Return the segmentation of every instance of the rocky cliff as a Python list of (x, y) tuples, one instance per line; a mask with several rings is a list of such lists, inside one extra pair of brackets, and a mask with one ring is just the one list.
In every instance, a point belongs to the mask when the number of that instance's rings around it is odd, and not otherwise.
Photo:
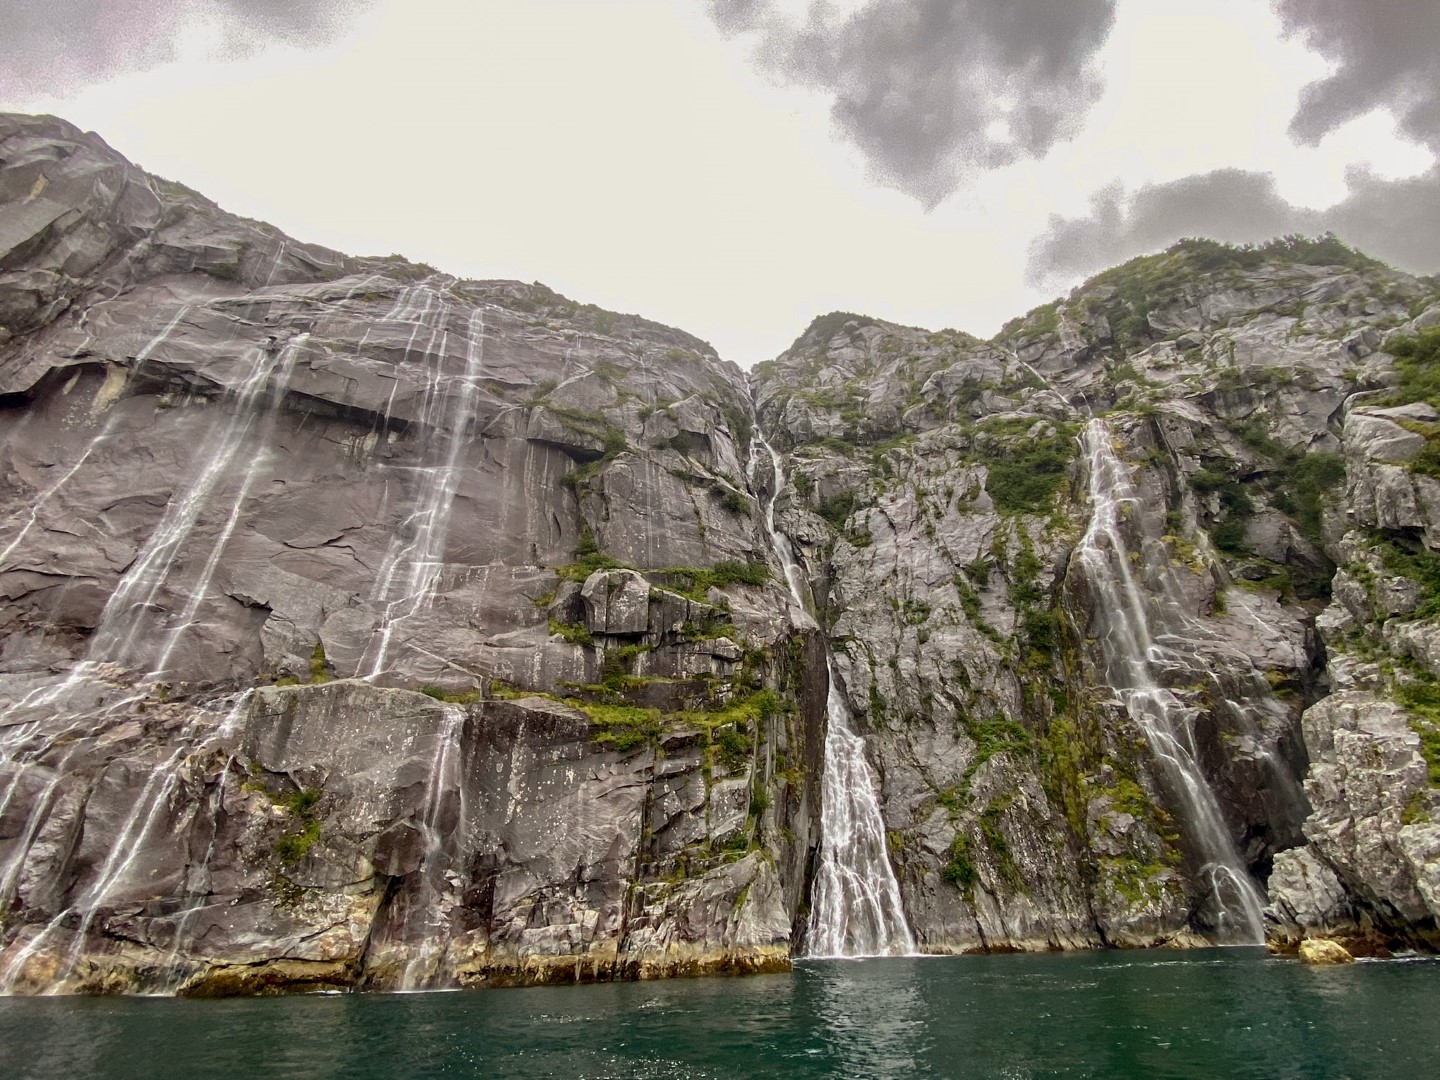
[[(1197, 240), (1109, 271), (983, 341), (838, 313), (817, 320), (785, 354), (754, 372), (759, 423), (787, 447), (792, 480), (781, 515), (819, 589), (846, 696), (864, 724), (881, 779), (890, 848), (920, 947), (934, 951), (1181, 943), (1202, 937), (1292, 944), (1307, 934), (1334, 934), (1367, 949), (1435, 942), (1435, 741), (1434, 544), (1440, 493), (1428, 456), (1436, 432), (1437, 282), (1403, 276), (1333, 241), (1289, 239), (1248, 251)], [(1234, 883), (1238, 866), (1271, 890), (1264, 912)]]
[[(815, 880), (863, 849), (893, 872), (890, 919), (927, 952), (1338, 937), (1357, 947), (1434, 946), (1440, 890), (1440, 598), (1440, 381), (1440, 291), (1329, 241), (1288, 241), (1244, 251), (1196, 241), (1113, 270), (983, 342), (839, 313), (817, 320), (785, 354), (746, 375), (686, 333), (568, 301), (539, 285), (459, 280), (399, 258), (354, 258), (297, 242), (134, 167), (96, 138), (50, 118), (0, 116), (0, 983), (6, 991), (265, 992), (309, 987), (486, 985), (775, 969), (831, 931), (832, 899), (812, 913)], [(826, 785), (827, 729), (857, 734), (853, 809)]]

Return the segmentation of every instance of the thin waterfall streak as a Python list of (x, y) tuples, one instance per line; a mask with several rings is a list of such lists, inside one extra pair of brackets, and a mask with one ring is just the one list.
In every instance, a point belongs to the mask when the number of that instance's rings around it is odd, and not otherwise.
[[(195, 619), (201, 605), (206, 598), (223, 553), (238, 524), (251, 487), (266, 461), (266, 453), (299, 355), (309, 339), (309, 333), (302, 333), (287, 343), (272, 366), (273, 382), (268, 376), (249, 385), (238, 407), (253, 410), (262, 391), (269, 388), (269, 400), (261, 418), (256, 439), (260, 450), (247, 458), (243, 478), (231, 503), (226, 519), (196, 582), (191, 586), (186, 604), (166, 638), (152, 672), (157, 675), (163, 672), (182, 635)], [(234, 437), (223, 446), (215, 457), (227, 467), (239, 452), (254, 420), (253, 416), (233, 432)]]
[[(405, 931), (416, 929), (420, 932), (419, 945), (402, 971), (399, 990), (421, 989), (434, 983), (447, 940), (444, 932), (448, 919), (445, 892), (445, 874), (450, 868), (450, 837), (442, 832), (442, 811), (449, 791), (463, 792), (460, 774), (460, 740), (465, 719), (465, 712), (454, 704), (443, 708), (444, 719), (427, 783), (420, 824), (425, 846), (419, 868), (416, 892), (407, 911)], [(464, 806), (462, 793), (456, 832), (464, 832)], [(418, 912), (419, 926), (413, 926), (413, 917)]]
[(159, 346), (168, 340), (169, 336), (195, 305), (187, 304), (182, 306), (172, 318), (155, 337), (150, 340), (135, 357), (131, 370), (132, 376), (140, 371), (142, 365), (148, 361), (150, 357)]
[[(197, 457), (204, 463), (184, 491), (172, 496), (158, 525), (103, 607), (87, 656), (124, 664), (133, 661), (133, 650), (143, 614), (152, 611), (169, 580), (173, 568), (209, 500), (227, 474), (256, 421), (256, 404), (275, 376), (287, 379), (307, 335), (300, 335), (275, 355), (259, 348), (246, 351), (250, 362), (230, 396), (233, 401), (227, 417), (204, 442)], [(283, 396), (284, 388), (278, 386), (272, 406)]]
[[(451, 514), (459, 477), (459, 461), (474, 416), (479, 385), (484, 369), (484, 310), (473, 311), (466, 327), (466, 363), (461, 377), (447, 376), (443, 370), (450, 336), (444, 325), (450, 310), (442, 301), (437, 325), (433, 327), (426, 354), (436, 357), (434, 369), (429, 373), (419, 418), (422, 429), (438, 436), (442, 447), (438, 462), (416, 469), (420, 479), (414, 507), (388, 549), (373, 595), (381, 607), (380, 623), (361, 669), (371, 679), (384, 671), (397, 629), (404, 621), (431, 607), (442, 574)], [(458, 393), (447, 392), (452, 384), (458, 384)]]
[[(182, 951), (188, 951), (199, 914), (205, 905), (206, 893), (188, 889), (183, 913), (176, 927), (171, 947), (166, 962), (166, 989), (173, 992), (178, 973), (179, 961)], [(223, 806), (225, 784), (236, 759), (232, 752), (227, 758), (218, 780), (215, 792), (210, 801), (211, 833), (206, 850), (200, 865), (207, 877), (217, 849)], [(248, 700), (248, 690), (241, 700)]]
[[(827, 642), (826, 649), (828, 723), (823, 758), (819, 859), (809, 931), (808, 952), (813, 957), (848, 957), (913, 954), (916, 947), (905, 917), (898, 882), (890, 863), (883, 819), (863, 739), (854, 732), (852, 719), (839, 684), (838, 671)], [(802, 609), (808, 610), (806, 583), (787, 537), (776, 525), (776, 504), (786, 481), (780, 454), (759, 435), (774, 470), (773, 487), (765, 516), (773, 549), (782, 566), (793, 598)]]
[(70, 481), (85, 464), (96, 449), (109, 438), (114, 420), (113, 412), (100, 431), (89, 443), (79, 458), (56, 482), (45, 489), (32, 502), (28, 518), (18, 534), (0, 553), (0, 570), (6, 569), (6, 560), (25, 539), (38, 521), (40, 512)]
[[(1109, 429), (1101, 419), (1091, 419), (1082, 437), (1088, 461), (1091, 521), (1076, 550), (1080, 567), (1094, 595), (1094, 610), (1107, 622), (1099, 637), (1107, 682), (1116, 692), (1132, 721), (1139, 727), (1184, 814), (1189, 835), (1214, 898), (1221, 936), (1263, 943), (1263, 895), (1243, 863), (1212, 791), (1198, 763), (1194, 735), (1178, 698), (1159, 683), (1151, 665), (1158, 650), (1148, 615), (1149, 603), (1135, 576), (1122, 524), (1122, 508), (1140, 505), (1128, 471), (1113, 450)], [(1169, 610), (1179, 612), (1179, 607), (1163, 597)]]
[[(201, 757), (236, 734), (253, 691), (242, 692), (219, 725), (196, 736), (193, 725), (181, 733), (179, 744), (167, 759), (151, 767), (149, 775), (93, 880), (73, 903), (61, 909), (40, 932), (13, 957), (0, 976), (0, 995), (11, 993), (29, 961), (44, 950), (72, 916), (80, 919), (66, 950), (63, 963), (48, 984), (46, 994), (59, 993), (76, 969), (84, 952), (86, 938), (96, 917), (105, 909), (112, 894), (127, 880), (136, 861), (151, 843), (153, 835), (179, 787), (186, 762)], [(63, 773), (63, 761), (56, 771)]]
[[(44, 948), (72, 914), (80, 915), (79, 926), (75, 931), (63, 965), (50, 983), (46, 993), (57, 993), (78, 964), (86, 935), (101, 904), (124, 876), (145, 844), (149, 832), (168, 801), (179, 772), (174, 768), (187, 749), (182, 744), (164, 764), (152, 771), (95, 879), (75, 904), (61, 910), (32, 941), (17, 953), (0, 977), (0, 993), (10, 993), (29, 960)], [(158, 780), (161, 790), (154, 790)]]

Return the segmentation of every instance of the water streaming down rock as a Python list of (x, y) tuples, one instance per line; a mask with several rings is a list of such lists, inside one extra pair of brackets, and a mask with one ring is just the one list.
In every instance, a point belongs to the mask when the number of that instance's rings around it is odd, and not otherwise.
[(412, 943), (411, 955), (401, 972), (398, 989), (416, 990), (434, 986), (449, 937), (450, 913), (458, 900), (451, 865), (455, 852), (454, 840), (465, 833), (466, 813), (461, 762), (461, 742), (465, 721), (465, 711), (451, 704), (444, 709), (444, 722), (437, 734), (436, 752), (426, 785), (425, 798), (417, 825), (423, 846), (419, 866), (403, 899), (406, 907), (401, 936)]
[[(851, 715), (841, 690), (833, 655), (827, 646), (827, 729), (823, 753), (821, 832), (818, 866), (813, 889), (807, 947), (812, 957), (855, 957), (914, 953), (914, 940), (907, 925), (897, 882), (888, 855), (884, 825), (863, 739), (854, 732)], [(804, 574), (793, 556), (788, 537), (776, 526), (775, 506), (786, 481), (780, 454), (761, 438), (774, 470), (774, 483), (766, 511), (769, 534), (794, 599), (803, 608), (808, 608)]]
[[(0, 344), (0, 840), (1, 967), (92, 886), (122, 834), (150, 836), (97, 911), (71, 989), (153, 990), (158, 968), (176, 993), (434, 985), (774, 964), (806, 942), (814, 898), (837, 926), (838, 867), (875, 858), (858, 891), (889, 879), (866, 800), (832, 798), (828, 830), (867, 837), (858, 855), (831, 839), (818, 882), (822, 778), (878, 799), (907, 924), (925, 952), (1183, 943), (1217, 922), (1177, 784), (1106, 681), (1101, 589), (1088, 585), (1073, 549), (1090, 520), (1069, 423), (1104, 407), (1145, 507), (1120, 521), (1150, 638), (1149, 676), (1180, 700), (1170, 719), (1185, 729), (1241, 855), (1279, 899), (1301, 869), (1331, 869), (1363, 913), (1389, 902), (1412, 927), (1431, 909), (1406, 893), (1432, 858), (1420, 810), (1440, 821), (1399, 705), (1382, 712), (1405, 777), (1375, 800), (1390, 870), (1355, 864), (1344, 843), (1364, 829), (1325, 783), (1326, 730), (1341, 721), (1316, 699), (1348, 684), (1342, 631), (1436, 668), (1432, 628), (1376, 542), (1440, 548), (1426, 483), (1387, 452), (1414, 434), (1345, 397), (1390, 373), (1382, 343), (1432, 292), (1384, 271), (1273, 265), (1222, 276), (1167, 272), (1181, 292), (1124, 313), (1100, 287), (1018, 321), (990, 343), (833, 315), (749, 379), (687, 335), (513, 282), (457, 282), (401, 260), (346, 259), (235, 220), (168, 184), (132, 193), (165, 214), (81, 206), (20, 252), (0, 291), (17, 310), (43, 304)], [(143, 624), (117, 673), (87, 648), (116, 582), (154, 555), (150, 535), (196, 481), (209, 438), (228, 421), (245, 348), (313, 331), (268, 454), (259, 399), (237, 459), (216, 480), (151, 604), (115, 617)], [(249, 685), (257, 688), (243, 746), (187, 773), (153, 828), (129, 815), (196, 709)], [(761, 442), (747, 490), (735, 443), (756, 422), (786, 447), (784, 582), (685, 589), (661, 569), (769, 561)], [(457, 843), (434, 785), (443, 704), (417, 690), (502, 692), (467, 709), (465, 760), (471, 830)], [(64, 206), (107, 150), (47, 123), (4, 190), (23, 194), (42, 170)], [(741, 704), (764, 688), (781, 697), (779, 714), (734, 729), (750, 743), (749, 765), (723, 776), (711, 745), (671, 721), (683, 711)], [(641, 654), (620, 695), (649, 725), (611, 743), (563, 700), (593, 685), (617, 650)], [(466, 322), (483, 305), (487, 333), (471, 428), (450, 470)], [(1302, 448), (1351, 473), (1321, 500), (1322, 529), (1281, 491)], [(649, 579), (622, 634), (582, 581), (611, 560)], [(1304, 801), (1282, 799), (1272, 773), (1303, 774), (1309, 753), (1330, 827), (1302, 832)], [(835, 672), (811, 618), (801, 566), (826, 581)], [(1306, 583), (1325, 584), (1335, 554), (1374, 573), (1374, 595), (1338, 574), (1329, 611)], [(1244, 518), (1214, 487), (1221, 470), (1244, 484), (1254, 511)], [(72, 911), (45, 950), (62, 959), (83, 916)], [(1010, 473), (1035, 443), (1044, 483)], [(328, 672), (378, 677), (313, 683), (319, 640)], [(1306, 325), (1287, 329), (1278, 311), (1304, 296)], [(853, 702), (855, 776), (840, 770)], [(70, 273), (81, 247), (108, 263)], [(115, 437), (85, 448), (113, 416)], [(1367, 731), (1376, 702), (1352, 717)]]
[[(261, 417), (267, 430), (276, 405), (283, 396), (298, 353), (306, 338), (302, 335), (281, 349), (255, 347), (244, 352), (239, 382), (226, 394), (230, 399), (225, 416), (196, 451), (197, 470), (184, 491), (173, 494), (160, 521), (104, 606), (87, 654), (91, 660), (130, 665), (144, 662), (154, 667), (153, 659), (147, 655), (157, 634), (161, 639), (160, 658), (166, 660), (203, 599), (216, 563), (243, 506), (255, 469), (254, 458), (240, 467), (244, 473), (218, 542), (199, 579), (191, 587), (178, 625), (166, 629), (167, 613), (157, 601), (171, 580), (171, 574), (209, 502), (235, 467), (239, 453)], [(258, 407), (268, 389), (272, 394), (272, 408), (263, 411)]]
[[(97, 921), (110, 916), (118, 902), (135, 903), (149, 893), (144, 878), (155, 869), (146, 865), (146, 858), (173, 841), (178, 816), (175, 798), (191, 767), (199, 766), (216, 750), (232, 752), (251, 693), (245, 690), (231, 703), (217, 723), (216, 711), (197, 712), (176, 735), (164, 760), (139, 764), (119, 759), (109, 767), (125, 770), (143, 768), (147, 778), (131, 803), (100, 863), (71, 887), (71, 898), (45, 926), (34, 929), (27, 940), (16, 942), (0, 975), (0, 993), (11, 993), (21, 986), (48, 994), (67, 993), (91, 942), (90, 935)], [(182, 936), (201, 897), (191, 897), (178, 923), (169, 966), (157, 973), (160, 986), (169, 985), (184, 942)], [(17, 849), (12, 858), (21, 866), (39, 825), (26, 836), (27, 846)], [(229, 770), (228, 759), (219, 783), (223, 784)], [(44, 800), (45, 819), (53, 799)], [(31, 759), (38, 758), (45, 747), (38, 747)], [(7, 871), (7, 890), (15, 885)], [(54, 772), (63, 777), (63, 761)]]
[[(1200, 874), (1210, 887), (1209, 914), (1219, 941), (1256, 944), (1264, 941), (1263, 896), (1239, 855), (1214, 794), (1199, 765), (1191, 722), (1178, 697), (1158, 683), (1153, 664), (1164, 656), (1166, 647), (1155, 640), (1148, 608), (1153, 597), (1161, 620), (1178, 618), (1180, 606), (1169, 593), (1167, 572), (1153, 574), (1148, 593), (1140, 588), (1131, 560), (1143, 557), (1128, 544), (1125, 533), (1139, 502), (1127, 468), (1114, 451), (1111, 433), (1103, 420), (1093, 418), (1083, 431), (1082, 442), (1087, 460), (1091, 518), (1074, 556), (1093, 595), (1094, 618), (1098, 621), (1105, 679), (1143, 735), (1184, 818), (1181, 829), (1194, 850)], [(1183, 624), (1169, 629), (1185, 631)]]
[[(243, 455), (241, 480), (231, 498), (225, 521), (196, 580), (188, 585), (186, 603), (166, 634), (158, 656), (150, 667), (152, 676), (163, 676), (171, 657), (186, 631), (193, 626), (202, 604), (209, 596), (215, 573), (240, 520), (252, 488), (267, 463), (272, 438), (298, 357), (309, 339), (309, 333), (301, 333), (284, 346), (267, 377), (252, 387), (243, 387), (235, 403), (237, 413), (242, 411), (247, 415), (231, 417), (229, 438), (215, 450), (216, 455), (231, 459), (232, 467), (247, 437), (255, 446), (254, 452)], [(262, 404), (261, 397), (268, 392), (268, 404)]]
[[(449, 308), (442, 302), (425, 354), (435, 356), (436, 369), (429, 374), (418, 423), (426, 434), (433, 434), (440, 451), (429, 464), (417, 468), (419, 483), (413, 508), (392, 540), (377, 578), (374, 599), (382, 605), (380, 621), (361, 666), (361, 673), (372, 678), (385, 670), (397, 626), (431, 604), (441, 575), (452, 507), (459, 478), (461, 453), (470, 434), (479, 383), (484, 371), (484, 312), (478, 308), (471, 315), (466, 330), (466, 362), (459, 379), (443, 372), (449, 333), (444, 327)], [(429, 310), (428, 306), (417, 315), (417, 335)], [(459, 392), (452, 392), (452, 384), (459, 381)], [(441, 336), (438, 349), (434, 347), (437, 332)]]
[(100, 431), (91, 439), (75, 462), (48, 487), (35, 496), (23, 525), (0, 553), (0, 573), (11, 568), (6, 561), (21, 546), (40, 519), (42, 510), (63, 491), (65, 487), (86, 464), (94, 453), (108, 441), (112, 434), (115, 418), (113, 414), (106, 419)]

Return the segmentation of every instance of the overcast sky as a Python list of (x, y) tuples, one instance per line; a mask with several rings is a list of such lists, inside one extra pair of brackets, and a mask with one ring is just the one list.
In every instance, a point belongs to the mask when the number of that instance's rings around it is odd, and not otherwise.
[(232, 211), (270, 221), (297, 237), (360, 254), (399, 252), (457, 275), (539, 280), (579, 300), (655, 318), (695, 333), (744, 366), (779, 353), (815, 315), (841, 308), (917, 325), (992, 334), (1003, 322), (1110, 264), (1192, 234), (1242, 241), (1327, 229), (1406, 270), (1440, 272), (1440, 5), (1430, 0), (343, 0), (2, 0), (0, 107), (58, 114), (99, 134), (143, 167), (198, 188)]

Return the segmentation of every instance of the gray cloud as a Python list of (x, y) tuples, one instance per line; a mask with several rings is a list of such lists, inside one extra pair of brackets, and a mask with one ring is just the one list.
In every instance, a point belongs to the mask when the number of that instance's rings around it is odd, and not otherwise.
[(4, 27), (0, 34), (0, 103), (18, 103), (34, 95), (62, 92), (125, 72), (143, 70), (175, 58), (174, 36), (189, 15), (200, 14), (217, 18), (226, 32), (226, 43), (232, 52), (241, 54), (263, 40), (278, 40), (294, 44), (319, 43), (334, 39), (351, 15), (370, 5), (373, 0), (5, 0)]
[[(1026, 156), (1038, 156), (1075, 129), (1104, 86), (1089, 64), (1113, 25), (1115, 0), (871, 0), (846, 18), (822, 0), (812, 3), (803, 24), (786, 20), (769, 0), (710, 0), (711, 16), (723, 32), (758, 34), (757, 56), (765, 66), (791, 82), (817, 88), (831, 95), (831, 116), (840, 133), (862, 151), (878, 178), (932, 206), (950, 193), (968, 170), (997, 167)], [(1009, 125), (1011, 138), (998, 138), (991, 129), (998, 121)]]
[(1288, 29), (1338, 66), (1333, 74), (1306, 87), (1290, 130), (1297, 138), (1313, 143), (1337, 127), (1380, 106), (1392, 109), (1406, 133), (1440, 151), (1440, 5), (1431, 0), (1275, 0), (1275, 6)]
[(1143, 188), (1128, 200), (1117, 186), (1101, 192), (1093, 199), (1090, 214), (1077, 218), (1051, 217), (1049, 231), (1030, 247), (1027, 277), (1031, 284), (1058, 287), (1139, 254), (1157, 251), (1186, 236), (1204, 236), (1232, 243), (1260, 242), (1285, 233), (1316, 234), (1329, 231), (1368, 254), (1415, 273), (1432, 273), (1440, 268), (1440, 168), (1410, 180), (1390, 181), (1357, 170), (1349, 176), (1350, 195), (1336, 206), (1318, 211), (1294, 206), (1280, 196), (1269, 174), (1225, 169)]

